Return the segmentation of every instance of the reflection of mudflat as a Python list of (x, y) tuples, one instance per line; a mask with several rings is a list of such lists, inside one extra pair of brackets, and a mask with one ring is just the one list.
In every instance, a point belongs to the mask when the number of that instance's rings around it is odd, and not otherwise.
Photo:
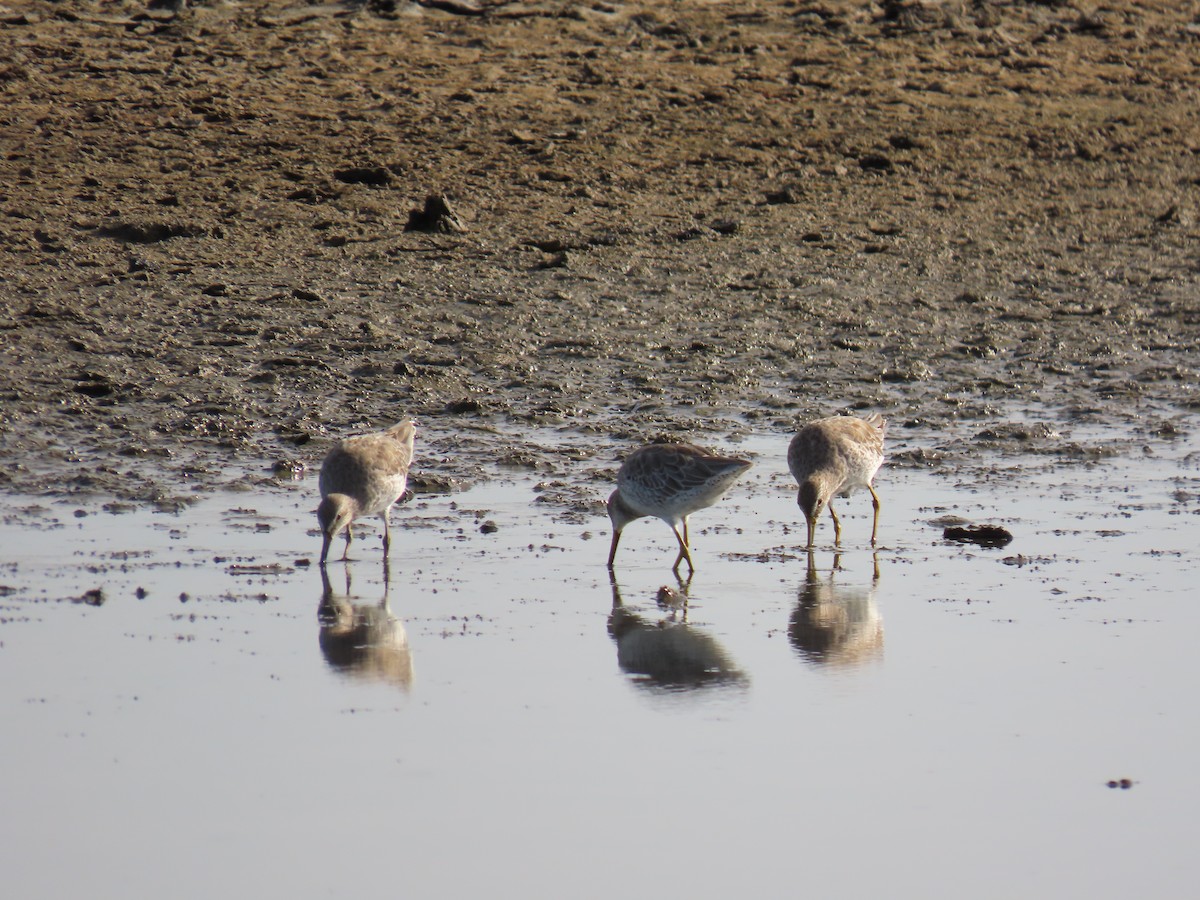
[(814, 553), (809, 551), (807, 577), (799, 592), (797, 604), (790, 619), (788, 631), (789, 639), (802, 658), (814, 664), (835, 667), (852, 667), (883, 657), (883, 626), (874, 598), (879, 578), (878, 559), (874, 561), (873, 576), (869, 587), (834, 584), (834, 574), (840, 570), (840, 554), (835, 555), (833, 567), (827, 579), (821, 579), (816, 568)]
[(346, 596), (336, 596), (325, 567), (321, 567), (323, 587), (318, 613), (320, 623), (319, 644), (327, 663), (336, 671), (362, 680), (390, 683), (407, 690), (413, 680), (413, 663), (403, 622), (391, 613), (388, 603), (389, 569), (384, 561), (384, 592), (381, 601), (371, 604), (355, 604), (350, 602), (350, 569), (346, 568)]
[(612, 578), (613, 606), (608, 621), (608, 632), (617, 645), (617, 662), (622, 671), (634, 676), (634, 683), (644, 687), (686, 691), (713, 685), (745, 686), (749, 680), (734, 664), (715, 638), (687, 623), (687, 605), (683, 603), (682, 608), (657, 621), (647, 619), (622, 605), (618, 584)]

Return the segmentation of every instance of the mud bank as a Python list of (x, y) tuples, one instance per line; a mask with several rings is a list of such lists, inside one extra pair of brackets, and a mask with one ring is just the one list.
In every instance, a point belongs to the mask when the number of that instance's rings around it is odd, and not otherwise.
[[(842, 409), (878, 409), (922, 443), (906, 462), (933, 466), (989, 441), (1055, 452), (1053, 437), (1031, 429), (1027, 410), (1049, 411), (1049, 429), (1084, 425), (1097, 436), (1081, 455), (1187, 429), (1197, 407), (1196, 209), (1200, 143), (1196, 22), (1162, 2), (1120, 10), (1088, 4), (890, 2), (481, 4), (475, 16), (456, 4), (193, 2), (174, 12), (135, 2), (34, 3), (0, 5), (5, 57), (0, 63), (0, 488), (21, 493), (91, 493), (171, 507), (230, 481), (284, 478), (319, 459), (333, 436), (415, 415), (424, 426), (420, 490), (447, 490), (513, 466), (563, 478), (609, 464), (629, 443), (663, 431), (718, 442), (750, 432), (787, 434), (797, 420)], [(411, 212), (434, 193), (448, 196), (465, 231), (406, 231)]]

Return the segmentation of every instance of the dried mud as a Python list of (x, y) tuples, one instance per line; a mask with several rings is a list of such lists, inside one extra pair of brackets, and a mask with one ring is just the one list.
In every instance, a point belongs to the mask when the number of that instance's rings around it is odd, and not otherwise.
[[(423, 427), (418, 490), (441, 490), (510, 466), (560, 478), (607, 468), (627, 441), (667, 432), (718, 442), (750, 431), (787, 433), (798, 419), (843, 409), (882, 410), (915, 445), (898, 462), (935, 466), (989, 447), (1087, 455), (1188, 429), (1197, 397), (1200, 22), (1166, 2), (1106, 6), (1087, 2), (822, 2), (305, 4), (251, 0), (148, 9), (144, 2), (7, 2), (0, 3), (0, 488), (16, 493), (92, 493), (174, 506), (213, 486), (284, 478), (319, 459), (333, 436), (415, 415)], [(426, 232), (405, 228), (431, 195), (446, 195), (465, 230)], [(1056, 425), (1087, 424), (1088, 441), (1065, 441)]]

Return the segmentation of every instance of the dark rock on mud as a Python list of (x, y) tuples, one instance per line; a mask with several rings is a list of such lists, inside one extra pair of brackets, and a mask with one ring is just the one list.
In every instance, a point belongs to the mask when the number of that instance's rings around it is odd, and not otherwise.
[(386, 167), (380, 166), (372, 167), (354, 167), (336, 170), (333, 176), (339, 181), (349, 184), (361, 184), (375, 186), (385, 186), (392, 183), (393, 177), (391, 173)]
[(432, 195), (426, 198), (422, 208), (411, 210), (404, 230), (437, 233), (460, 233), (468, 231), (448, 199), (443, 195)]
[(145, 221), (118, 221), (102, 225), (96, 231), (100, 235), (131, 243), (148, 244), (158, 243), (176, 238), (191, 238), (204, 236), (207, 232), (203, 227), (179, 222)]
[(943, 539), (961, 543), (973, 543), (982, 547), (993, 548), (1001, 548), (1008, 545), (1013, 539), (1011, 532), (1001, 526), (991, 525), (978, 525), (969, 527), (955, 526), (946, 528), (943, 533)]

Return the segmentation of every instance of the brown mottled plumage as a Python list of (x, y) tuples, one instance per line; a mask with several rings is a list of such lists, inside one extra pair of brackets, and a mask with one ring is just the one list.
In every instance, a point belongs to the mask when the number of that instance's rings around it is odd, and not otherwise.
[(691, 513), (715, 504), (752, 464), (746, 460), (715, 455), (689, 444), (658, 443), (645, 446), (631, 453), (620, 468), (617, 478), (618, 487), (608, 499), (608, 512), (614, 528), (608, 561), (609, 568), (613, 566), (621, 533), (628, 523), (642, 517), (658, 517), (670, 526), (680, 545), (673, 568), (676, 572), (685, 559), (691, 572), (695, 569), (690, 553), (688, 534), (688, 518)]
[(813, 547), (816, 523), (822, 511), (827, 505), (835, 527), (835, 544), (840, 544), (841, 526), (832, 504), (833, 497), (848, 497), (854, 490), (865, 487), (871, 494), (874, 513), (871, 541), (873, 546), (876, 540), (880, 502), (871, 482), (884, 460), (885, 420), (876, 413), (864, 418), (840, 416), (816, 420), (803, 427), (791, 441), (788, 453), (789, 467), (799, 486), (798, 501), (807, 521), (807, 547)]
[(352, 437), (342, 441), (330, 450), (322, 465), (319, 482), (322, 499), (317, 513), (323, 539), (320, 561), (324, 566), (332, 539), (342, 530), (346, 530), (346, 543), (343, 560), (347, 558), (349, 547), (353, 537), (351, 527), (355, 519), (363, 516), (380, 515), (384, 524), (383, 546), (385, 559), (390, 549), (390, 509), (404, 493), (413, 456), (415, 425), (412, 421), (405, 421), (385, 431)]

